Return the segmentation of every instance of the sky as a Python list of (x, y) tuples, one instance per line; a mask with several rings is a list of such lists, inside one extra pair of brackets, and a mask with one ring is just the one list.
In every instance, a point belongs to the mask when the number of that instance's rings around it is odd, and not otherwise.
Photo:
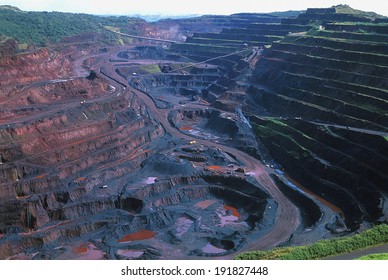
[(243, 12), (266, 12), (296, 10), (304, 10), (308, 8), (324, 8), (339, 4), (348, 4), (353, 8), (368, 11), (372, 11), (383, 15), (388, 16), (388, 0), (321, 0), (7, 0), (0, 0), (0, 5), (12, 5), (26, 11), (54, 11), (95, 14), (104, 15), (129, 15), (133, 14), (152, 15), (157, 15), (161, 14), (168, 15), (212, 14), (229, 14)]

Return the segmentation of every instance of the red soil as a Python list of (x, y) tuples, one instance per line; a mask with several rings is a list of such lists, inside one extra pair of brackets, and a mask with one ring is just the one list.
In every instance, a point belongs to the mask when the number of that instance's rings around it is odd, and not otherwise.
[(225, 205), (224, 208), (226, 210), (228, 210), (232, 212), (232, 215), (236, 217), (240, 217), (240, 214), (236, 208), (229, 206)]
[(120, 243), (124, 242), (128, 242), (138, 240), (143, 240), (153, 238), (156, 234), (155, 232), (147, 230), (141, 230), (141, 231), (129, 234), (125, 236), (119, 240)]
[(47, 176), (46, 172), (45, 174), (42, 174), (35, 177), (35, 179), (41, 179), (45, 177), (46, 176)]
[(330, 208), (332, 210), (337, 213), (343, 218), (345, 218), (344, 212), (338, 207), (332, 204), (326, 200), (319, 196), (314, 193), (308, 189), (303, 186), (299, 183), (291, 178), (286, 174), (287, 179), (292, 183), (305, 192), (311, 195), (317, 199), (319, 201)]
[(179, 129), (182, 131), (187, 131), (192, 130), (192, 127), (190, 126), (183, 126)]
[(88, 250), (88, 247), (82, 246), (78, 246), (80, 247), (75, 247), (74, 250), (75, 253), (78, 254), (82, 254), (88, 252), (89, 248)]
[(75, 180), (77, 183), (78, 183), (87, 179), (83, 177), (80, 177)]
[(207, 168), (210, 170), (221, 170), (221, 167), (219, 166), (208, 166)]

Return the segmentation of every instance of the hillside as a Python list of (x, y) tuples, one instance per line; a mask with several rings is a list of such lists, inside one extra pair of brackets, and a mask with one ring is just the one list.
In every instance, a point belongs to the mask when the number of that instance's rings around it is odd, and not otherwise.
[(94, 40), (107, 44), (114, 44), (117, 40), (112, 34), (104, 31), (98, 24), (109, 26), (125, 26), (130, 25), (134, 27), (145, 23), (140, 19), (133, 19), (126, 17), (103, 17), (84, 14), (78, 14), (55, 12), (25, 12), (16, 8), (12, 8), (3, 5), (0, 9), (0, 34), (1, 36), (15, 39), (19, 44), (26, 44), (38, 47), (46, 46), (58, 43), (65, 38), (77, 35), (85, 35), (85, 40), (89, 40), (95, 36)]
[(347, 223), (351, 227), (363, 220), (372, 221), (385, 217), (383, 200), (387, 191), (388, 180), (387, 157), (388, 143), (384, 138), (388, 130), (388, 105), (386, 96), (388, 85), (388, 24), (377, 22), (370, 18), (370, 14), (358, 13), (352, 10), (330, 11), (315, 10), (310, 10), (293, 21), (300, 23), (306, 19), (319, 18), (321, 27), (312, 29), (305, 33), (290, 34), (280, 41), (274, 42), (271, 48), (265, 51), (251, 78), (257, 84), (251, 88), (251, 95), (257, 104), (268, 111), (273, 118), (264, 119), (256, 122), (257, 135), (262, 139), (277, 162), (281, 164), (292, 177), (342, 208), (347, 216)]

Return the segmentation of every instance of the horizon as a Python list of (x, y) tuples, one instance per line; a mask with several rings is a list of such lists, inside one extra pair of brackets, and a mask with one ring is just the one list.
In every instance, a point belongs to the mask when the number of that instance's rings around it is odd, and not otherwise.
[(253, 0), (212, 0), (211, 6), (207, 0), (198, 0), (194, 2), (190, 0), (182, 0), (178, 2), (175, 0), (166, 0), (162, 2), (155, 0), (148, 0), (142, 2), (130, 0), (125, 1), (119, 0), (110, 0), (108, 3), (104, 1), (82, 0), (68, 0), (64, 1), (48, 0), (16, 0), (6, 1), (0, 0), (0, 5), (9, 5), (14, 6), (24, 11), (45, 11), (49, 12), (54, 11), (61, 12), (82, 13), (109, 16), (126, 16), (130, 15), (147, 16), (193, 16), (209, 14), (218, 15), (228, 15), (236, 13), (263, 13), (293, 11), (305, 10), (308, 8), (326, 8), (341, 4), (348, 5), (352, 8), (369, 12), (374, 12), (384, 16), (388, 16), (388, 6), (384, 0), (377, 0), (370, 2), (355, 0), (314, 0), (304, 0), (292, 1), (291, 3), (278, 0), (273, 0), (269, 2), (258, 0), (252, 5)]

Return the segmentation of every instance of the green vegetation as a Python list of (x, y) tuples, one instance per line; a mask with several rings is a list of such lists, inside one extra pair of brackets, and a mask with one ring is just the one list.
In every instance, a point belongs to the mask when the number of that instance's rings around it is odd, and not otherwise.
[(101, 42), (111, 44), (117, 42), (117, 36), (103, 29), (99, 24), (113, 28), (123, 26), (128, 27), (139, 23), (140, 19), (133, 20), (127, 17), (105, 17), (83, 14), (79, 14), (55, 12), (25, 12), (15, 9), (0, 7), (0, 36), (5, 37), (12, 37), (20, 43), (25, 43), (36, 46), (42, 47), (59, 42), (62, 38), (83, 34), (97, 34), (101, 36)]
[(358, 258), (360, 260), (388, 260), (388, 253), (382, 253), (380, 254), (372, 254), (368, 255)]
[(161, 73), (161, 71), (158, 65), (156, 64), (150, 64), (148, 65), (143, 65), (139, 68), (142, 70), (148, 73), (154, 74), (157, 73)]
[(383, 18), (384, 16), (378, 14), (373, 12), (366, 12), (364, 11), (351, 8), (349, 5), (336, 5), (335, 8), (337, 14), (344, 14), (355, 15), (359, 16), (373, 19), (376, 18)]
[(388, 35), (383, 34), (369, 33), (348, 32), (342, 31), (320, 30), (321, 31), (316, 30), (308, 32), (310, 33), (307, 34), (310, 35), (318, 37), (335, 38), (339, 38), (357, 41), (361, 41), (365, 43), (365, 41), (378, 43), (383, 44), (387, 44), (388, 40)]
[(255, 129), (256, 133), (259, 137), (265, 141), (271, 141), (272, 145), (279, 145), (279, 147), (289, 147), (286, 153), (297, 160), (308, 157), (310, 155), (310, 151), (301, 145), (301, 141), (297, 141), (301, 139), (296, 139), (296, 137), (306, 138), (304, 139), (309, 141), (310, 137), (288, 126), (282, 121), (270, 118), (266, 125), (255, 125)]
[(357, 25), (364, 26), (377, 26), (384, 27), (388, 24), (387, 23), (383, 23), (367, 22), (351, 22), (348, 21), (344, 22), (334, 22), (327, 25), (332, 26), (330, 25), (339, 26), (359, 26)]
[(388, 224), (381, 224), (371, 229), (350, 237), (345, 237), (319, 241), (313, 244), (302, 246), (276, 248), (268, 251), (256, 251), (239, 254), (235, 259), (242, 260), (256, 260), (260, 259), (269, 260), (304, 260), (321, 259), (330, 256), (350, 252), (355, 250), (377, 245), (387, 243), (388, 241)]
[(277, 16), (281, 17), (294, 18), (298, 17), (303, 11), (299, 11), (295, 10), (297, 11), (293, 11), (277, 12), (272, 12), (268, 14), (270, 15)]
[(109, 26), (104, 26), (104, 28), (110, 31), (115, 32), (120, 32), (120, 28), (119, 27)]
[(269, 120), (273, 123), (279, 126), (287, 126), (287, 124), (277, 118), (270, 117), (266, 119)]

